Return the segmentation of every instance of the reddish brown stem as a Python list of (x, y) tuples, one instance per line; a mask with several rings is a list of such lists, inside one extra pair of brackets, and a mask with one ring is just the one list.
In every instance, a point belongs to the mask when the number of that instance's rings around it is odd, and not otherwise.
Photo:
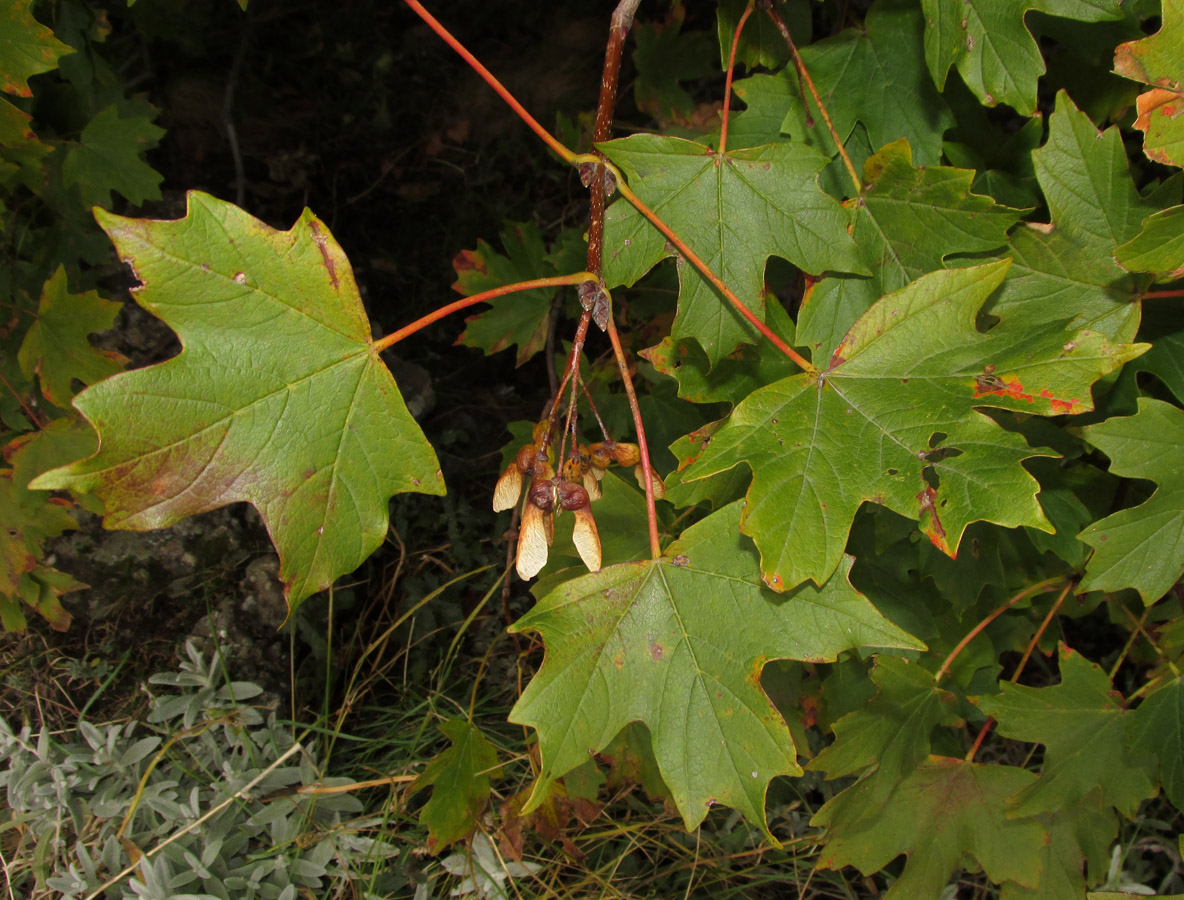
[(603, 421), (600, 416), (593, 399), (585, 384), (581, 380), (580, 385), (584, 395), (601, 431), (603, 437), (606, 441), (611, 439), (608, 431)]
[(644, 479), (649, 534), (652, 559), (660, 558), (661, 550), (658, 532), (653, 483), (654, 475), (650, 461), (647, 442), (640, 410), (623, 350), (614, 321), (610, 316), (607, 330), (626, 392), (631, 412), (633, 416)]
[(618, 189), (624, 197), (664, 235), (679, 251), (732, 305), (743, 317), (780, 351), (806, 372), (812, 374), (817, 373), (818, 369), (806, 360), (776, 334), (742, 302), (689, 246), (619, 178)]
[(1144, 293), (1141, 299), (1163, 299), (1184, 297), (1184, 289), (1179, 290), (1155, 291)]
[(781, 33), (789, 49), (800, 78), (805, 83), (815, 102), (848, 172), (854, 186), (856, 197), (862, 192), (862, 184), (853, 164), (812, 80), (784, 21), (774, 7), (770, 4), (765, 10)]
[(985, 738), (992, 728), (995, 722), (994, 717), (988, 717), (979, 732), (973, 744), (965, 757), (966, 762), (973, 762), (973, 761)]
[(0, 382), (11, 392), (18, 402), (33, 425), (38, 429), (44, 428), (44, 424), (36, 413), (28, 404), (25, 399), (15, 388), (3, 374), (0, 374)]
[(749, 1), (740, 18), (733, 36), (726, 73), (722, 113), (721, 114), (722, 123), (718, 151), (720, 158), (726, 153), (726, 147), (731, 95), (735, 61), (739, 40), (743, 29), (754, 8), (754, 0)]
[(507, 285), (467, 297), (443, 306), (382, 338), (372, 342), (371, 347), (376, 352), (380, 352), (395, 344), (425, 327), (453, 313), (483, 302), (512, 293), (541, 288), (573, 285), (591, 281), (597, 282), (599, 278), (588, 272), (582, 272), (569, 275), (530, 280)]
[[(1061, 607), (1070, 590), (1073, 586), (1073, 582), (1069, 580), (1030, 640), (1022, 657), (1009, 680), (1013, 685), (1017, 682), (1040, 639)], [(973, 761), (986, 736), (994, 725), (995, 721), (993, 717), (988, 717), (965, 758), (968, 763)]]
[(1023, 670), (1043, 635), (1062, 606), (1066, 598), (1074, 585), (1074, 581), (1068, 581), (1065, 586), (1030, 640), (1021, 659), (1017, 665), (1010, 680), (1012, 684), (1017, 683)]
[(403, 0), (407, 5), (434, 31), (468, 63), (513, 110), (518, 117), (529, 127), (558, 155), (569, 163), (574, 163), (576, 154), (564, 145), (541, 125), (493, 74), (472, 54), (436, 19), (416, 0)]
[(993, 611), (975, 626), (951, 651), (935, 676), (935, 683), (940, 682), (962, 650), (992, 622), (999, 616), (1024, 599), (1046, 591), (1053, 586), (1065, 581), (1062, 576), (1057, 576), (1042, 581), (1027, 587), (1011, 598), (1005, 603)]

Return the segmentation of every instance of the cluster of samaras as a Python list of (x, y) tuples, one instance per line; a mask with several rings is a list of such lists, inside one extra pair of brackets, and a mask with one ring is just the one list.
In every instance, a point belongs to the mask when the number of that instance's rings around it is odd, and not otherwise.
[[(573, 542), (583, 562), (593, 572), (600, 570), (602, 557), (599, 535), (590, 504), (601, 497), (600, 482), (609, 465), (632, 466), (639, 483), (644, 483), (638, 445), (609, 439), (589, 445), (579, 444), (565, 459), (562, 448), (558, 475), (554, 467), (553, 427), (547, 419), (535, 425), (532, 441), (523, 447), (498, 480), (493, 497), (493, 510), (500, 511), (511, 509), (519, 502), (524, 484), (529, 483), (518, 533), (516, 571), (524, 580), (533, 578), (545, 566), (554, 532), (554, 516), (563, 510), (574, 513)], [(655, 477), (654, 484), (660, 489), (661, 481)]]

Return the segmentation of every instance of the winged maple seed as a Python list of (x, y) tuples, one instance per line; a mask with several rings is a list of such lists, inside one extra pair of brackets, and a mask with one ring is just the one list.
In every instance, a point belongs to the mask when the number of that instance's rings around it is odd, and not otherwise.
[(601, 498), (600, 482), (609, 465), (632, 466), (640, 484), (640, 452), (637, 445), (608, 439), (588, 445), (579, 444), (560, 465), (560, 471), (556, 475), (551, 456), (551, 431), (545, 419), (535, 426), (532, 442), (522, 447), (498, 480), (493, 497), (494, 511), (510, 510), (517, 504), (529, 479), (518, 536), (516, 571), (524, 580), (533, 579), (546, 564), (554, 532), (554, 516), (563, 510), (574, 514), (573, 542), (581, 558), (590, 571), (599, 571), (603, 562), (598, 530), (591, 509), (591, 502)]

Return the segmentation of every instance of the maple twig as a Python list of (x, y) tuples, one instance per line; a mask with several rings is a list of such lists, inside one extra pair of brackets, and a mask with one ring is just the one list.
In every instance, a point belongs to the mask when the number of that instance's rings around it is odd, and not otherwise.
[(1065, 581), (1063, 576), (1055, 576), (1026, 587), (988, 615), (973, 628), (951, 651), (935, 676), (935, 683), (940, 682), (962, 650), (992, 622), (999, 616), (1019, 602), (1024, 599), (1046, 591), (1053, 586)]
[(1153, 291), (1145, 293), (1141, 295), (1141, 299), (1164, 299), (1184, 297), (1184, 289), (1179, 290)]
[(499, 287), (464, 298), (443, 306), (382, 338), (371, 342), (372, 349), (377, 352), (384, 350), (429, 325), (451, 314), (479, 303), (512, 293), (541, 288), (565, 286), (599, 281), (599, 277), (588, 272), (581, 272), (572, 274), (525, 281)]
[(722, 121), (717, 160), (725, 154), (730, 110), (730, 102), (734, 72), (735, 59), (741, 34), (744, 27), (754, 8), (754, 0), (749, 0), (736, 27), (731, 45), (725, 80), (723, 104), (721, 115)]
[(564, 145), (540, 124), (495, 76), (436, 19), (416, 0), (403, 0), (406, 4), (443, 40), (466, 61), (473, 70), (508, 104), (518, 117), (540, 137), (556, 154), (569, 163), (573, 163), (576, 154)]
[(610, 316), (607, 330), (624, 386), (634, 421), (643, 475), (646, 500), (647, 518), (652, 559), (661, 557), (661, 550), (658, 532), (653, 483), (655, 475), (651, 465), (645, 432), (638, 402), (614, 320)]
[(782, 35), (789, 49), (801, 81), (805, 83), (815, 102), (848, 172), (854, 186), (856, 197), (862, 192), (862, 184), (857, 172), (833, 124), (818, 92), (813, 82), (784, 21), (774, 7), (770, 4), (764, 8)]
[(624, 183), (623, 179), (618, 175), (618, 189), (624, 198), (629, 202), (661, 232), (679, 251), (732, 305), (744, 318), (781, 352), (806, 372), (812, 374), (819, 371), (777, 335), (741, 301), (690, 247)]

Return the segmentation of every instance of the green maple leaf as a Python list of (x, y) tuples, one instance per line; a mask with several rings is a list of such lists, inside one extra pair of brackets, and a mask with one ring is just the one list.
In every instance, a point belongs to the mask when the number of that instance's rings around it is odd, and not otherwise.
[[(3, 448), (4, 459), (11, 464), (16, 496), (19, 503), (31, 510), (36, 510), (50, 499), (49, 491), (34, 491), (29, 489), (28, 484), (40, 474), (93, 454), (97, 447), (94, 430), (79, 416), (68, 416), (51, 421), (40, 430), (21, 435), (8, 442)], [(92, 497), (80, 494), (74, 498), (90, 511), (101, 516), (103, 507)]]
[[(460, 252), (452, 262), (458, 276), (453, 288), (466, 297), (516, 282), (560, 274), (549, 260), (538, 226), (532, 222), (507, 222), (500, 235), (505, 254), (499, 254), (483, 241), (479, 241), (476, 250)], [(493, 310), (469, 317), (457, 343), (484, 350), (486, 354), (492, 354), (516, 345), (518, 349), (515, 364), (519, 367), (545, 346), (555, 288), (520, 292), (498, 299)]]
[(647, 725), (661, 774), (688, 829), (698, 825), (715, 802), (734, 807), (765, 832), (764, 797), (772, 776), (800, 773), (788, 727), (759, 685), (765, 663), (775, 659), (831, 661), (843, 650), (859, 646), (916, 648), (921, 645), (882, 616), (847, 581), (850, 560), (822, 589), (808, 586), (786, 596), (775, 595), (761, 586), (754, 551), (738, 532), (739, 508), (735, 503), (689, 528), (660, 560), (616, 565), (571, 581), (549, 594), (511, 630), (540, 632), (547, 648), (544, 664), (510, 714), (511, 721), (537, 728), (543, 765), (529, 808), (545, 795), (547, 785), (604, 748), (631, 721)]
[(686, 11), (676, 6), (666, 24), (638, 22), (633, 31), (635, 45), (633, 60), (638, 72), (634, 88), (634, 97), (637, 108), (661, 121), (684, 120), (694, 111), (695, 102), (679, 82), (698, 80), (715, 74), (711, 61), (711, 38), (703, 31), (681, 33), (681, 25)]
[(1146, 698), (1134, 712), (1129, 730), (1132, 750), (1150, 756), (1156, 761), (1162, 786), (1165, 794), (1178, 810), (1184, 810), (1184, 679), (1176, 676)]
[[(849, 214), (818, 188), (817, 175), (828, 160), (813, 150), (796, 144), (775, 144), (718, 154), (700, 144), (672, 137), (639, 135), (599, 145), (608, 158), (627, 173), (632, 190), (698, 254), (750, 310), (764, 318), (764, 269), (769, 256), (778, 255), (813, 275), (827, 271), (866, 272), (847, 230)], [(741, 343), (756, 341), (755, 331), (693, 267), (679, 259), (680, 289), (677, 314), (670, 333), (675, 341), (696, 339), (714, 366)], [(623, 200), (612, 205), (606, 218), (604, 271), (607, 286), (629, 285), (673, 251), (660, 232)]]
[(1151, 349), (1133, 364), (1138, 371), (1149, 372), (1157, 376), (1179, 401), (1184, 402), (1184, 324), (1176, 309), (1166, 305), (1156, 304), (1147, 307), (1143, 314), (1140, 329), (1146, 340), (1152, 343)]
[(1037, 482), (1018, 464), (1029, 457), (1045, 455), (973, 408), (986, 405), (1045, 415), (1091, 409), (1090, 384), (1146, 348), (1142, 345), (1115, 346), (1099, 334), (994, 330), (984, 335), (975, 328), (976, 312), (1004, 277), (1008, 262), (931, 273), (877, 302), (851, 329), (824, 371), (790, 376), (756, 391), (738, 406), (697, 460), (682, 472), (684, 481), (712, 475), (743, 464), (753, 471), (742, 528), (761, 549), (763, 578), (777, 589), (793, 587), (808, 579), (824, 583), (841, 558), (855, 512), (864, 501), (876, 502), (919, 522), (933, 544), (953, 556), (968, 524), (980, 520), (1052, 530), (1036, 500)]
[[(864, 125), (873, 150), (902, 138), (907, 139), (920, 165), (935, 165), (941, 160), (943, 133), (955, 124), (954, 117), (925, 70), (922, 45), (926, 26), (915, 4), (903, 0), (880, 0), (871, 8), (861, 29), (851, 29), (801, 49), (801, 55), (841, 140), (846, 142), (858, 122)], [(781, 125), (782, 131), (830, 155), (834, 152), (833, 140), (810, 94), (806, 100), (814, 124), (808, 124), (795, 87), (791, 104)]]
[[(707, 357), (696, 342), (686, 342), (676, 345), (672, 338), (666, 337), (659, 344), (642, 351), (641, 355), (654, 365), (658, 371), (679, 381), (678, 396), (699, 404), (718, 402), (737, 403), (758, 387), (801, 370), (792, 361), (766, 341), (753, 345), (744, 344), (715, 366), (711, 366)], [(795, 324), (778, 301), (767, 304), (766, 323), (774, 333), (790, 344), (794, 344)]]
[(996, 719), (999, 735), (1045, 745), (1041, 778), (1009, 799), (1009, 816), (1020, 817), (1068, 809), (1083, 801), (1092, 790), (1100, 789), (1103, 803), (1114, 807), (1122, 814), (1132, 818), (1140, 802), (1157, 792), (1142, 761), (1127, 750), (1127, 731), (1131, 715), (1112, 690), (1108, 676), (1098, 667), (1062, 644), (1060, 655), (1061, 684), (1040, 689), (1003, 682), (1000, 695), (980, 697), (975, 701), (982, 710)]
[(867, 876), (883, 868), (902, 852), (909, 860), (901, 876), (883, 896), (884, 900), (907, 900), (938, 897), (952, 874), (959, 868), (978, 864), (995, 883), (1010, 881), (1034, 887), (1040, 879), (1039, 851), (1047, 838), (1044, 829), (1035, 821), (1010, 819), (1005, 812), (1005, 798), (1027, 787), (1036, 777), (1022, 769), (996, 765), (977, 765), (958, 759), (931, 756), (901, 782), (889, 803), (869, 817), (863, 808), (863, 781), (830, 800), (813, 818), (810, 824), (827, 827), (827, 841), (819, 856), (818, 867), (835, 868), (852, 864)]
[(1162, 27), (1155, 35), (1122, 44), (1115, 51), (1114, 72), (1152, 87), (1137, 99), (1138, 117), (1134, 126), (1144, 132), (1144, 151), (1148, 158), (1165, 164), (1179, 166), (1184, 165), (1184, 50), (1184, 0), (1162, 0)]
[(69, 293), (64, 265), (60, 267), (45, 284), (36, 319), (27, 332), (17, 356), (22, 370), (28, 378), (39, 376), (43, 397), (61, 408), (67, 408), (74, 394), (70, 383), (76, 379), (88, 386), (122, 370), (128, 362), (119, 352), (97, 349), (89, 343), (88, 334), (110, 330), (122, 304), (102, 299), (95, 291), (74, 295)]
[(0, 86), (0, 90), (24, 97), (32, 97), (32, 92), (27, 83), (28, 77), (57, 68), (59, 57), (75, 52), (71, 47), (55, 38), (52, 31), (35, 20), (31, 15), (32, 0), (0, 0)]
[[(741, 34), (736, 54), (736, 65), (751, 68), (759, 65), (771, 70), (778, 70), (790, 60), (788, 45), (771, 18), (758, 9), (749, 17)], [(717, 9), (717, 27), (721, 68), (726, 69), (736, 28), (747, 4), (747, 0), (720, 0)], [(810, 0), (797, 0), (780, 6), (779, 12), (798, 46), (804, 46), (809, 43), (811, 20)]]
[[(813, 127), (805, 127), (805, 114), (800, 112), (803, 93), (799, 89), (795, 69), (790, 66), (777, 75), (757, 74), (734, 83), (733, 93), (747, 105), (745, 109), (732, 115), (729, 123), (728, 146), (734, 149), (788, 141), (792, 132), (793, 140), (813, 147), (832, 159), (819, 175), (819, 184), (823, 190), (837, 198), (848, 196), (852, 193), (852, 182), (844, 161), (838, 155), (832, 139), (823, 122), (816, 112)], [(844, 141), (845, 150), (858, 171), (873, 152), (866, 128), (857, 120)]]
[(955, 64), (963, 79), (983, 104), (992, 107), (1002, 101), (1023, 115), (1035, 115), (1037, 81), (1045, 71), (1045, 64), (1036, 41), (1025, 24), (1025, 16), (1031, 11), (1086, 22), (1122, 19), (1121, 0), (1023, 0), (1001, 3), (990, 0), (921, 0), (926, 21), (924, 55), (934, 82), (943, 90), (950, 66)]
[(289, 602), (293, 605), (359, 565), (384, 539), (388, 525), (387, 499), (396, 492), (444, 493), (443, 482), (434, 453), (404, 405), (394, 381), (370, 341), (370, 329), (347, 258), (319, 220), (307, 211), (289, 232), (277, 232), (232, 205), (192, 191), (186, 217), (177, 221), (130, 220), (98, 210), (97, 218), (142, 282), (136, 299), (178, 332), (184, 349), (179, 356), (153, 367), (118, 374), (80, 393), (73, 403), (100, 433), (100, 448), (94, 456), (42, 475), (31, 484), (38, 489), (72, 488), (96, 494), (106, 503), (108, 527), (141, 530), (166, 527), (184, 517), (242, 500), (256, 505), (276, 545)]
[(31, 126), (32, 122), (32, 117), (15, 106), (5, 98), (0, 97), (0, 148), (20, 148), (28, 144), (36, 144), (38, 140)]
[(875, 773), (861, 789), (865, 816), (877, 813), (898, 784), (929, 756), (930, 732), (939, 724), (953, 724), (952, 694), (938, 689), (933, 675), (919, 665), (900, 658), (881, 656), (871, 674), (871, 679), (879, 690), (866, 706), (842, 717), (834, 724), (835, 742), (821, 751), (806, 767), (811, 770), (825, 772), (827, 779), (863, 774), (873, 769)]
[(111, 206), (111, 191), (116, 190), (133, 204), (161, 199), (160, 184), (164, 178), (143, 160), (142, 154), (157, 145), (165, 131), (141, 116), (121, 119), (117, 105), (111, 105), (99, 112), (82, 131), (80, 143), (69, 150), (62, 165), (62, 179), (66, 187), (78, 185), (85, 206)]
[(1097, 883), (1105, 878), (1110, 857), (1109, 850), (1117, 836), (1118, 822), (1113, 810), (1101, 807), (1098, 792), (1094, 792), (1081, 804), (1070, 809), (1042, 815), (1036, 818), (1049, 834), (1048, 842), (1040, 848), (1040, 880), (1037, 886), (1026, 886), (1013, 882), (1004, 883), (999, 900), (1079, 900), (1086, 895), (1087, 880), (1083, 875), (1083, 861), (1088, 863), (1089, 883)]
[(1037, 177), (1049, 205), (1051, 224), (1027, 224), (1013, 230), (1009, 255), (1015, 264), (989, 312), (1009, 320), (1015, 328), (1034, 328), (1048, 322), (1072, 321), (1072, 326), (1100, 331), (1116, 340), (1131, 340), (1138, 327), (1140, 311), (1138, 297), (1148, 278), (1129, 275), (1113, 261), (1116, 249), (1135, 237), (1156, 207), (1137, 193), (1117, 127), (1100, 133), (1064, 92), (1060, 93), (1049, 123), (1049, 140), (1032, 155)]
[(1184, 204), (1153, 214), (1146, 219), (1139, 233), (1124, 244), (1118, 246), (1114, 255), (1116, 262), (1129, 272), (1152, 272), (1157, 282), (1166, 282), (1184, 278)]
[(1139, 398), (1137, 415), (1110, 419), (1084, 429), (1084, 438), (1111, 458), (1111, 474), (1154, 481), (1159, 487), (1149, 500), (1133, 509), (1122, 510), (1093, 523), (1078, 536), (1094, 549), (1081, 590), (1117, 590), (1134, 587), (1148, 605), (1161, 598), (1184, 573), (1184, 431), (1184, 411), (1155, 399)]
[(825, 360), (858, 317), (883, 295), (901, 288), (924, 273), (941, 268), (949, 254), (992, 250), (1006, 245), (1008, 229), (1019, 219), (1020, 211), (997, 205), (991, 198), (970, 193), (974, 171), (937, 166), (913, 167), (909, 145), (902, 140), (889, 145), (866, 161), (862, 172), (864, 187), (859, 197), (846, 202), (853, 211), (853, 235), (864, 263), (873, 274), (869, 277), (832, 276), (816, 284), (805, 297), (799, 318), (798, 342), (810, 346), (815, 361)]
[(451, 746), (433, 758), (408, 790), (409, 795), (430, 786), (435, 786), (432, 795), (420, 811), (419, 822), (428, 829), (428, 850), (434, 853), (468, 836), (478, 826), (491, 794), (491, 776), (499, 775), (497, 751), (476, 726), (464, 719), (451, 719), (437, 726), (449, 739)]
[(5, 535), (0, 544), (0, 623), (6, 631), (23, 632), (27, 624), (21, 607), (22, 601), (35, 609), (57, 630), (67, 630), (72, 617), (57, 601), (61, 594), (87, 586), (44, 564), (46, 541), (78, 526), (68, 511), (69, 503), (49, 499), (39, 502), (18, 489), (13, 470), (2, 470), (0, 474), (0, 531)]
[(889, 770), (898, 779), (912, 770), (929, 755), (929, 735), (933, 728), (949, 718), (948, 702), (953, 696), (938, 689), (933, 675), (921, 666), (898, 657), (881, 656), (869, 676), (877, 689), (876, 695), (863, 707), (847, 714), (834, 723), (835, 742), (821, 751), (808, 765), (809, 770), (825, 772), (828, 779), (862, 774), (871, 769)]

